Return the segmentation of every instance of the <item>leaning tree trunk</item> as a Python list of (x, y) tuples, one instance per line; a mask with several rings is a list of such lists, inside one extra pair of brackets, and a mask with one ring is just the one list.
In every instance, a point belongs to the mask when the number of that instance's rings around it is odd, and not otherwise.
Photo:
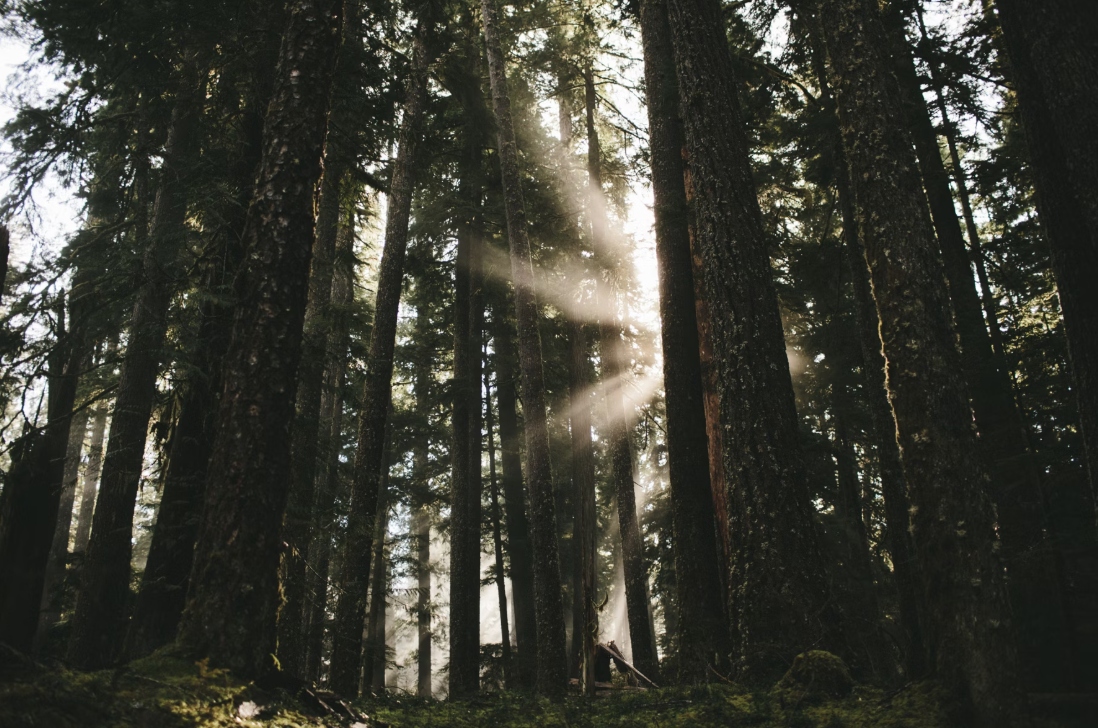
[(167, 313), (180, 271), (179, 262), (186, 235), (187, 183), (197, 138), (198, 117), (205, 92), (205, 77), (193, 57), (185, 60), (168, 132), (161, 177), (142, 266), (143, 277), (129, 322), (129, 337), (122, 366), (89, 545), (81, 571), (81, 582), (73, 617), (68, 662), (85, 669), (103, 668), (120, 656), (129, 614), (133, 516), (144, 460), (144, 453), (168, 323)]
[(1046, 523), (1039, 474), (1008, 375), (995, 355), (986, 323), (938, 140), (922, 91), (911, 48), (904, 35), (902, 19), (893, 12), (888, 19), (895, 53), (897, 75), (944, 266), (960, 347), (961, 359), (981, 449), (990, 472), (1003, 560), (1009, 574), (1008, 584), (1019, 643), (1021, 661), (1032, 682), (1062, 684), (1065, 680), (1057, 673), (1065, 662), (1067, 636), (1063, 622), (1063, 587), (1059, 584), (1055, 556), (1044, 531)]
[(710, 680), (709, 665), (725, 673), (730, 650), (718, 563), (718, 549), (710, 473), (694, 283), (682, 154), (685, 143), (665, 0), (644, 0), (640, 6), (649, 119), (657, 262), (660, 279), (660, 311), (667, 426), (668, 467), (671, 493), (674, 557), (679, 615), (679, 677), (686, 682)]
[(415, 185), (417, 148), (420, 128), (427, 100), (427, 73), (430, 60), (426, 39), (430, 23), (421, 19), (415, 35), (411, 73), (406, 86), (406, 97), (391, 185), (385, 235), (385, 245), (380, 266), (373, 326), (371, 330), (365, 389), (359, 423), (348, 525), (333, 635), (331, 686), (335, 692), (348, 696), (356, 695), (361, 661), (361, 640), (366, 604), (373, 536), (386, 426), (390, 401), (397, 319), (402, 284), (412, 197)]
[(839, 646), (833, 636), (843, 633), (837, 615), (828, 612), (827, 570), (820, 547), (809, 487), (802, 461), (797, 415), (766, 237), (752, 177), (732, 61), (717, 0), (669, 0), (669, 17), (679, 84), (695, 220), (695, 242), (700, 252), (719, 391), (723, 458), (728, 480), (728, 523), (734, 541), (729, 589), (730, 614), (736, 651), (747, 674), (765, 678), (784, 670), (796, 654), (818, 643), (835, 650)]
[(1098, 275), (1098, 139), (1093, 131), (1098, 127), (1098, 47), (1092, 31), (1098, 22), (1098, 9), (1089, 0), (1048, 0), (1039, 3), (1014, 0), (996, 0), (997, 8), (1033, 169), (1040, 217), (1048, 238), (1065, 329), (1093, 497), (1098, 506), (1098, 286), (1093, 285)]
[(85, 470), (82, 487), (79, 514), (72, 552), (83, 554), (86, 550), (90, 538), (95, 502), (102, 465), (103, 451), (109, 408), (108, 403), (104, 401), (97, 405), (92, 419), (90, 439), (88, 445), (88, 462)]
[(587, 213), (591, 225), (595, 255), (601, 261), (603, 270), (597, 273), (601, 375), (606, 402), (607, 426), (607, 443), (616, 497), (625, 581), (625, 593), (633, 660), (639, 670), (651, 679), (658, 681), (659, 666), (650, 619), (646, 570), (643, 558), (643, 544), (637, 519), (632, 451), (629, 439), (630, 425), (624, 394), (628, 366), (612, 281), (617, 269), (616, 255), (609, 238), (609, 227), (601, 178), (601, 151), (595, 123), (596, 93), (592, 70), (589, 63), (584, 70), (588, 165)]
[(340, 44), (342, 3), (335, 0), (297, 0), (291, 4), (264, 132), (264, 149), (246, 227), (244, 264), (238, 278), (232, 337), (223, 372), (224, 381), (208, 483), (186, 607), (180, 627), (179, 641), (192, 653), (251, 677), (269, 669), (275, 648), (281, 525), (289, 488), (289, 456), (293, 410), (314, 227), (312, 194), (319, 179), (334, 66)]
[(510, 565), (517, 651), (512, 678), (516, 687), (533, 687), (535, 678), (536, 642), (536, 625), (533, 556), (521, 467), (520, 440), (517, 405), (515, 334), (507, 318), (505, 305), (498, 303), (493, 308), (492, 316), (495, 356), (501, 459), (501, 475), (503, 490), (508, 553)]
[(526, 440), (526, 474), (532, 514), (533, 560), (537, 642), (536, 681), (538, 691), (547, 695), (559, 695), (566, 689), (567, 668), (562, 590), (558, 552), (555, 508), (547, 422), (541, 340), (538, 325), (539, 311), (534, 289), (534, 279), (521, 178), (503, 54), (498, 27), (498, 11), (494, 0), (482, 0), (483, 27), (499, 144), (499, 154), (514, 288)]
[(987, 494), (987, 476), (980, 461), (942, 269), (909, 138), (895, 115), (901, 93), (891, 70), (887, 40), (877, 6), (872, 0), (820, 0), (818, 15), (830, 61), (844, 144), (880, 321), (890, 397), (914, 509), (913, 530), (923, 576), (923, 625), (936, 677), (950, 690), (970, 703), (980, 725), (1010, 725), (1017, 719), (1016, 666), (1009, 606), (997, 553), (993, 509)]

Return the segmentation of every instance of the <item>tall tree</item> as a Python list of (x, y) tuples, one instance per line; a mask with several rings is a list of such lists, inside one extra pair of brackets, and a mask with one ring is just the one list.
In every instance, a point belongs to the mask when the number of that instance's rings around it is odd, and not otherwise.
[(541, 340), (538, 325), (538, 311), (525, 208), (504, 58), (499, 32), (498, 10), (494, 0), (481, 0), (482, 19), (498, 139), (498, 144), (514, 291), (522, 388), (526, 447), (526, 475), (532, 513), (533, 563), (537, 640), (536, 682), (538, 691), (549, 696), (564, 692), (567, 680), (563, 603), (557, 540), (556, 519), (548, 436)]
[(890, 67), (890, 53), (878, 6), (869, 0), (820, 0), (818, 17), (831, 64), (831, 74), (858, 215), (858, 223), (871, 273), (888, 376), (888, 388), (915, 514), (912, 525), (923, 578), (923, 627), (936, 677), (970, 704), (980, 725), (1009, 725), (1018, 718), (1015, 679), (1016, 664), (1008, 602), (996, 552), (993, 509), (987, 495), (987, 477), (979, 458), (942, 269), (909, 137), (894, 115), (901, 93)]
[[(694, 240), (700, 251), (718, 385), (723, 460), (726, 477), (729, 531), (734, 535), (730, 581), (729, 609), (735, 651), (747, 674), (766, 675), (782, 670), (794, 656), (832, 631), (838, 634), (837, 616), (822, 614), (827, 604), (827, 569), (820, 549), (801, 452), (794, 398), (766, 239), (750, 167), (732, 60), (717, 1), (711, 0), (669, 0), (668, 8), (685, 131), (695, 228)], [(822, 643), (836, 649), (833, 638)]]
[(386, 426), (390, 401), (397, 319), (403, 278), (412, 197), (416, 182), (416, 153), (427, 96), (427, 75), (430, 58), (427, 36), (431, 29), (431, 19), (421, 17), (413, 39), (412, 61), (398, 143), (398, 152), (393, 167), (386, 220), (385, 243), (380, 268), (367, 364), (366, 389), (363, 395), (358, 430), (348, 528), (339, 580), (340, 588), (333, 634), (331, 685), (336, 692), (350, 697), (357, 693), (361, 656), (361, 638), (364, 618)]
[(106, 427), (110, 407), (107, 402), (99, 402), (94, 409), (88, 445), (88, 461), (82, 482), (79, 514), (76, 531), (74, 536), (73, 553), (85, 553), (90, 538), (95, 502), (101, 470)]
[(724, 670), (730, 650), (718, 564), (716, 535), (699, 349), (698, 330), (682, 152), (685, 142), (665, 0), (644, 0), (639, 7), (644, 54), (654, 206), (657, 263), (660, 280), (660, 316), (667, 423), (669, 483), (671, 489), (675, 564), (679, 617), (680, 678), (689, 681), (706, 680), (708, 665)]
[(275, 646), (281, 525), (288, 492), (290, 434), (314, 228), (313, 193), (320, 176), (333, 73), (341, 37), (342, 3), (337, 0), (296, 0), (291, 4), (274, 78), (274, 88), (263, 133), (263, 152), (246, 226), (244, 263), (237, 282), (238, 302), (233, 315), (233, 330), (223, 372), (224, 383), (205, 499), (186, 606), (179, 632), (180, 642), (193, 653), (252, 676), (269, 669)]

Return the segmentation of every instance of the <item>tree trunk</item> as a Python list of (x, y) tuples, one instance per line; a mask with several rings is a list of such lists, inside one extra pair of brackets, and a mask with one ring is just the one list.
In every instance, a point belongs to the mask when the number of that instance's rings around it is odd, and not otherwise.
[(384, 249), (380, 266), (373, 326), (371, 330), (365, 391), (363, 395), (358, 431), (348, 527), (334, 627), (330, 686), (338, 693), (350, 697), (356, 695), (361, 657), (361, 640), (369, 580), (370, 562), (386, 426), (390, 401), (397, 319), (403, 276), (412, 198), (415, 186), (416, 154), (427, 96), (427, 74), (430, 61), (426, 39), (431, 23), (421, 19), (415, 35), (411, 75), (407, 82), (405, 104), (389, 197)]
[(609, 228), (601, 179), (601, 153), (595, 122), (596, 93), (590, 64), (584, 70), (588, 166), (587, 214), (592, 227), (593, 247), (603, 269), (597, 275), (601, 372), (606, 401), (608, 450), (616, 496), (625, 578), (625, 591), (633, 660), (638, 669), (653, 680), (658, 680), (658, 661), (649, 618), (647, 574), (642, 554), (643, 544), (636, 513), (633, 461), (630, 443), (630, 417), (626, 410), (624, 391), (629, 368), (617, 313), (617, 304), (613, 284), (618, 265), (617, 251), (612, 249), (609, 237)]
[(798, 423), (766, 238), (750, 168), (733, 67), (718, 3), (714, 0), (671, 0), (668, 5), (683, 117), (695, 219), (695, 242), (701, 258), (718, 385), (724, 468), (728, 478), (728, 528), (734, 539), (729, 590), (730, 614), (736, 650), (747, 675), (769, 678), (784, 671), (795, 655), (815, 644), (837, 649), (833, 635), (842, 634), (837, 614), (827, 614), (827, 571), (820, 548), (807, 479), (803, 468)]
[(693, 270), (691, 261), (689, 217), (684, 184), (682, 152), (685, 142), (665, 0), (644, 0), (640, 6), (649, 119), (657, 262), (660, 279), (660, 306), (669, 478), (671, 492), (674, 559), (678, 605), (680, 680), (698, 682), (709, 680), (708, 665), (726, 673), (730, 649), (718, 564), (718, 551), (709, 460)]
[(282, 575), (283, 604), (279, 612), (278, 657), (283, 671), (296, 677), (304, 677), (306, 636), (304, 621), (308, 555), (314, 505), (319, 435), (321, 428), (320, 412), (328, 333), (326, 319), (331, 298), (333, 279), (333, 263), (339, 226), (343, 173), (342, 164), (335, 145), (328, 145), (325, 157), (325, 173), (319, 200), (303, 333), (303, 354), (299, 372), (291, 450), (291, 487), (284, 524)]
[(57, 519), (45, 575), (40, 616), (36, 644), (41, 647), (46, 633), (60, 620), (64, 581), (69, 558), (69, 546), (76, 489), (79, 479), (79, 468), (90, 412), (90, 404), (85, 404), (72, 414), (65, 460), (63, 480)]
[(106, 425), (110, 408), (105, 400), (96, 406), (92, 421), (90, 439), (88, 446), (88, 462), (84, 473), (77, 527), (72, 552), (84, 554), (90, 538), (95, 502), (102, 463)]
[(1098, 142), (1093, 131), (1098, 127), (1098, 49), (1092, 29), (1098, 24), (1098, 9), (1085, 0), (1050, 0), (1040, 3), (997, 0), (996, 4), (1033, 169), (1040, 217), (1049, 240), (1080, 416), (1080, 426), (1090, 477), (1092, 496), (1098, 506), (1098, 288), (1093, 284), (1098, 272)]
[(488, 373), (484, 372), (485, 416), (489, 463), (489, 478), (491, 505), (490, 513), (496, 572), (497, 592), (500, 616), (501, 644), (505, 687), (510, 687), (510, 676), (512, 672), (512, 659), (507, 597), (498, 481), (497, 477), (493, 411), (491, 403), (491, 391)]
[(483, 27), (499, 144), (499, 155), (510, 250), (511, 268), (515, 294), (526, 445), (526, 472), (532, 515), (533, 559), (537, 645), (536, 685), (539, 693), (559, 696), (567, 686), (567, 671), (562, 590), (558, 552), (556, 520), (547, 423), (541, 342), (538, 326), (538, 306), (534, 290), (534, 279), (522, 186), (503, 53), (499, 36), (496, 0), (482, 0)]
[(129, 322), (129, 337), (122, 365), (90, 541), (82, 569), (68, 652), (69, 663), (87, 670), (106, 667), (120, 656), (130, 609), (131, 544), (134, 507), (143, 468), (145, 447), (168, 323), (167, 313), (178, 282), (180, 257), (187, 232), (187, 181), (196, 147), (199, 116), (205, 92), (205, 77), (193, 56), (184, 60), (164, 153), (164, 161), (142, 268), (143, 277)]
[(348, 360), (348, 321), (353, 298), (355, 228), (353, 215), (341, 223), (337, 236), (331, 297), (331, 325), (326, 346), (325, 377), (318, 420), (323, 425), (317, 445), (319, 458), (316, 474), (316, 497), (313, 509), (313, 540), (309, 550), (310, 572), (310, 599), (308, 611), (305, 679), (314, 683), (319, 680), (328, 600), (327, 596), (334, 524), (333, 509), (338, 475), (339, 453), (342, 445), (343, 401), (342, 392)]
[[(415, 358), (414, 381), (415, 407), (420, 430), (413, 443), (413, 531), (416, 547), (417, 600), (416, 606), (418, 641), (417, 694), (422, 698), (431, 698), (433, 694), (432, 667), (433, 643), (432, 639), (431, 586), (431, 545), (430, 538), (431, 514), (429, 506), (433, 500), (429, 472), (429, 441), (427, 435), (429, 426), (430, 402), (428, 393), (431, 375), (428, 357), (422, 355)], [(425, 306), (418, 306), (415, 328), (417, 339), (425, 334), (430, 324)]]
[(1065, 663), (1066, 638), (1062, 621), (1062, 589), (1058, 582), (1055, 558), (1044, 532), (1045, 519), (1039, 474), (1015, 400), (1010, 379), (993, 351), (971, 265), (932, 120), (923, 96), (911, 49), (904, 35), (902, 19), (894, 12), (889, 15), (898, 78), (944, 266), (960, 344), (961, 358), (982, 453), (989, 467), (1003, 560), (1009, 573), (1009, 586), (1020, 649), (1020, 663), (1044, 690), (1066, 682), (1058, 673)]
[[(454, 334), (452, 479), (450, 586), (450, 650), (449, 693), (453, 698), (474, 694), (479, 688), (480, 639), (481, 433), (481, 404), (480, 391), (481, 351), (479, 318), (474, 310), (474, 297), (483, 305), (478, 293), (480, 288), (478, 265), (481, 243), (474, 219), (459, 222), (457, 254), (455, 266)], [(462, 167), (459, 193), (472, 212), (480, 206), (481, 149), (474, 140), (467, 138)]]
[(387, 535), (389, 511), (387, 499), (388, 474), (386, 469), (381, 478), (381, 490), (379, 494), (378, 513), (374, 543), (373, 562), (374, 566), (371, 576), (369, 613), (366, 628), (366, 638), (364, 647), (362, 689), (377, 694), (385, 688), (386, 648), (385, 632), (387, 601), (387, 563), (385, 557), (385, 540)]
[(936, 678), (971, 705), (980, 725), (1010, 725), (1019, 715), (1015, 681), (1016, 663), (1006, 591), (996, 553), (993, 508), (986, 494), (987, 476), (980, 461), (942, 271), (909, 137), (894, 115), (901, 95), (890, 67), (888, 41), (876, 4), (868, 0), (820, 0), (819, 20), (831, 62), (831, 74), (862, 236), (880, 318), (889, 392), (905, 469), (911, 487), (914, 535), (923, 575), (924, 627)]
[(521, 464), (516, 384), (517, 377), (514, 332), (506, 316), (505, 306), (497, 304), (493, 311), (493, 342), (495, 351), (497, 395), (501, 449), (501, 471), (505, 508), (508, 550), (514, 607), (517, 653), (513, 674), (514, 687), (529, 688), (534, 686), (537, 635), (534, 586), (533, 555)]
[(314, 227), (313, 193), (320, 176), (333, 73), (340, 42), (342, 3), (331, 0), (296, 0), (290, 7), (264, 131), (264, 148), (245, 234), (246, 259), (237, 280), (238, 297), (230, 346), (223, 372), (224, 382), (202, 518), (186, 606), (180, 629), (180, 642), (192, 653), (251, 677), (270, 669), (275, 646), (281, 528), (289, 487), (291, 428)]

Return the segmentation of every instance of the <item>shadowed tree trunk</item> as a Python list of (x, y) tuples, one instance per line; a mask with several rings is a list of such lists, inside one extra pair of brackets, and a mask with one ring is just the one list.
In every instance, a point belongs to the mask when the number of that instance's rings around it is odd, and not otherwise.
[(1040, 215), (1049, 243), (1067, 341), (1093, 498), (1098, 505), (1098, 286), (1093, 285), (1098, 272), (1098, 139), (1093, 132), (1098, 126), (1098, 47), (1092, 30), (1098, 23), (1098, 8), (1086, 0), (1049, 0), (1039, 3), (999, 0), (995, 2), (1032, 165)]
[(81, 582), (73, 617), (68, 659), (71, 664), (86, 669), (104, 668), (119, 657), (129, 615), (133, 514), (143, 466), (145, 447), (168, 323), (167, 312), (178, 282), (180, 258), (187, 233), (186, 218), (187, 205), (186, 186), (197, 143), (197, 128), (205, 90), (205, 78), (194, 57), (184, 59), (166, 142), (161, 177), (142, 265), (142, 279), (129, 321), (129, 336), (122, 364), (89, 545), (81, 571)]
[(600, 368), (606, 402), (608, 451), (616, 496), (625, 580), (625, 592), (633, 661), (639, 670), (653, 680), (659, 681), (659, 667), (649, 612), (647, 573), (643, 558), (643, 545), (637, 518), (632, 453), (629, 439), (631, 418), (626, 409), (624, 391), (629, 367), (617, 312), (617, 298), (613, 283), (618, 267), (618, 253), (612, 246), (601, 178), (601, 151), (595, 123), (596, 93), (592, 69), (589, 63), (584, 71), (588, 165), (587, 214), (591, 224), (595, 254), (602, 264), (596, 281), (599, 312)]
[(514, 332), (505, 313), (506, 306), (498, 301), (492, 315), (501, 451), (501, 471), (506, 521), (507, 542), (514, 607), (517, 654), (514, 665), (513, 680), (515, 687), (533, 687), (535, 678), (536, 628), (533, 564), (533, 556), (521, 463), (516, 384), (517, 377)]
[(657, 262), (660, 279), (660, 309), (664, 383), (667, 413), (667, 438), (678, 606), (680, 679), (690, 682), (709, 680), (708, 665), (725, 673), (730, 651), (720, 577), (703, 392), (687, 203), (684, 184), (682, 152), (685, 143), (665, 0), (644, 0), (640, 6), (649, 119)]
[(733, 537), (729, 586), (729, 606), (734, 648), (746, 675), (762, 679), (782, 673), (796, 654), (816, 644), (837, 650), (836, 636), (842, 633), (838, 615), (828, 608), (827, 576), (802, 459), (798, 422), (766, 237), (749, 164), (733, 66), (718, 3), (714, 0), (670, 0), (668, 8), (685, 131), (695, 228), (694, 241), (700, 258), (718, 388), (723, 460), (727, 476), (728, 528)]
[(378, 504), (378, 515), (374, 539), (373, 568), (371, 576), (369, 611), (366, 627), (363, 661), (363, 671), (360, 691), (370, 691), (377, 695), (385, 688), (386, 650), (386, 613), (388, 601), (387, 586), (388, 565), (385, 555), (385, 547), (389, 518), (389, 467), (391, 452), (392, 427), (390, 423), (386, 437), (384, 463), (379, 485)]
[(359, 422), (348, 526), (333, 633), (331, 684), (333, 690), (345, 696), (356, 695), (361, 661), (361, 647), (378, 491), (390, 397), (398, 310), (402, 284), (412, 197), (415, 187), (416, 153), (427, 96), (427, 73), (430, 60), (426, 39), (431, 23), (421, 19), (415, 34), (411, 74), (406, 85), (406, 97), (389, 197), (384, 249), (380, 265), (374, 319), (370, 337), (366, 382)]
[(82, 487), (79, 514), (72, 552), (83, 554), (86, 550), (91, 531), (95, 502), (102, 463), (106, 426), (110, 408), (105, 400), (95, 406), (92, 419), (90, 439), (88, 445), (88, 462), (85, 470)]
[[(429, 364), (431, 357), (422, 355), (415, 358), (414, 387), (416, 413), (420, 429), (413, 442), (413, 531), (416, 547), (417, 600), (416, 608), (418, 645), (417, 672), (417, 695), (422, 698), (431, 698), (433, 694), (432, 665), (431, 560), (430, 528), (431, 524), (430, 504), (432, 500), (429, 466), (429, 442), (427, 434), (429, 426), (430, 404), (428, 393), (431, 374)], [(421, 340), (430, 326), (425, 305), (417, 307), (417, 317), (415, 325), (416, 338)]]
[(297, 0), (290, 5), (263, 136), (264, 147), (244, 237), (245, 260), (236, 285), (238, 295), (213, 448), (203, 514), (179, 640), (188, 651), (251, 677), (269, 670), (275, 646), (281, 528), (289, 487), (291, 428), (314, 227), (313, 194), (320, 175), (333, 72), (340, 43), (342, 3), (332, 0)]
[(317, 446), (318, 460), (316, 472), (315, 501), (313, 509), (313, 540), (309, 550), (310, 573), (308, 610), (305, 679), (315, 683), (319, 680), (323, 648), (323, 638), (328, 602), (328, 588), (332, 543), (332, 532), (336, 526), (333, 511), (338, 475), (339, 452), (342, 446), (343, 402), (342, 392), (348, 361), (348, 320), (353, 297), (355, 228), (353, 215), (344, 215), (337, 236), (331, 297), (331, 324), (326, 343), (325, 377), (318, 419), (322, 426)]
[(526, 473), (532, 515), (533, 559), (537, 645), (536, 683), (539, 693), (558, 696), (566, 689), (567, 668), (562, 590), (558, 552), (555, 508), (547, 423), (541, 342), (538, 326), (539, 311), (534, 289), (534, 278), (524, 201), (503, 53), (498, 28), (498, 11), (493, 0), (482, 0), (481, 8), (497, 132), (501, 174), (510, 248), (511, 271), (514, 289), (522, 385), (526, 448)]
[(993, 508), (986, 493), (987, 477), (980, 462), (943, 273), (909, 138), (895, 115), (901, 93), (890, 68), (888, 41), (876, 4), (868, 0), (820, 0), (819, 19), (830, 60), (843, 140), (880, 322), (891, 403), (914, 508), (913, 530), (923, 576), (923, 622), (935, 677), (972, 707), (978, 725), (1010, 725), (1019, 718), (1015, 681), (1016, 663), (1006, 591), (996, 552)]
[(490, 383), (488, 372), (484, 371), (484, 410), (489, 462), (489, 480), (491, 504), (490, 514), (495, 561), (497, 590), (500, 617), (501, 645), (504, 673), (504, 686), (510, 687), (509, 683), (512, 672), (512, 657), (504, 558), (498, 483), (496, 465), (496, 453)]

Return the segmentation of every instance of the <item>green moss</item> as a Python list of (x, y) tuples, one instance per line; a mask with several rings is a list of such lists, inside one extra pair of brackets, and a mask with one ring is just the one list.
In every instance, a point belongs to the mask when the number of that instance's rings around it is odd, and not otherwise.
[(854, 685), (848, 669), (842, 659), (829, 652), (816, 650), (800, 654), (794, 660), (793, 664), (775, 688), (779, 699), (793, 703), (816, 703), (822, 700), (842, 698), (850, 694)]

